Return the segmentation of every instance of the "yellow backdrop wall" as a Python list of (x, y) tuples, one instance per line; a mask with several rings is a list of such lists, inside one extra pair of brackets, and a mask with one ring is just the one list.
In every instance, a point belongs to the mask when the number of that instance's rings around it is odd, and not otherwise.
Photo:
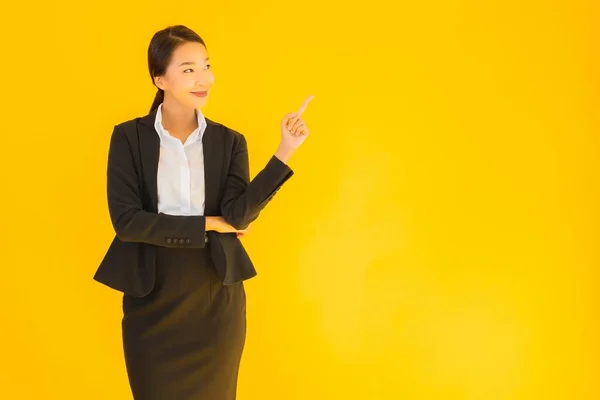
[(282, 115), (297, 109), (308, 94), (316, 95), (304, 115), (312, 134), (290, 163), (296, 174), (278, 194), (244, 240), (260, 274), (247, 282), (249, 331), (240, 372), (239, 400), (361, 399), (462, 400), (600, 399), (598, 330), (599, 152), (598, 3), (594, 1), (482, 0), (347, 3), (307, 0), (302, 2), (244, 1), (210, 2), (106, 1), (100, 3), (14, 2), (4, 9), (1, 18), (2, 134), (0, 165), (2, 225), (0, 399), (130, 399), (120, 337), (121, 296), (91, 279), (113, 236), (105, 196), (107, 150), (113, 124), (147, 113), (155, 93), (146, 66), (146, 49), (153, 32), (172, 24), (187, 24), (206, 40), (217, 80), (204, 114), (247, 135), (252, 175), (256, 174), (276, 149)]

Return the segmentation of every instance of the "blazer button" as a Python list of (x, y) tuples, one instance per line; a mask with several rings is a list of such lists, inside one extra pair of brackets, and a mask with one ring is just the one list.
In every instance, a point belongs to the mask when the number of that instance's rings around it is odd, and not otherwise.
[(171, 238), (167, 238), (166, 241), (167, 244), (171, 244), (172, 243), (172, 239)]
[(185, 241), (186, 244), (191, 244), (191, 239), (189, 238), (188, 237)]
[(179, 244), (183, 244), (185, 241), (186, 240), (180, 239), (179, 240)]

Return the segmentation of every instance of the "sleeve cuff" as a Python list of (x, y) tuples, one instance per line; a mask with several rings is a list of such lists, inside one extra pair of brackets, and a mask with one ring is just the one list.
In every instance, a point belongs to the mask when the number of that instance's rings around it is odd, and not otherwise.
[(277, 157), (273, 155), (267, 164), (267, 168), (272, 171), (273, 175), (279, 175), (285, 182), (288, 178), (295, 173), (289, 166)]

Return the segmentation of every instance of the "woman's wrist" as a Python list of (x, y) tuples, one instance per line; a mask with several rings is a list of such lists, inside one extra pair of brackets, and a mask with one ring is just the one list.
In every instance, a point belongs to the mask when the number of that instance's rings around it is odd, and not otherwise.
[(282, 161), (282, 162), (287, 164), (287, 163), (294, 153), (296, 149), (282, 143), (280, 143), (275, 154), (276, 157)]

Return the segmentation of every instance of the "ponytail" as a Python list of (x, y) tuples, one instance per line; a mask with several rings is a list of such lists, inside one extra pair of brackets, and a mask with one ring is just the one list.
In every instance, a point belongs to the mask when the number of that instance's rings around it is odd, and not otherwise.
[(152, 104), (150, 111), (150, 113), (157, 109), (160, 104), (164, 101), (164, 92), (162, 89), (158, 89), (157, 94), (156, 92), (155, 98)]

